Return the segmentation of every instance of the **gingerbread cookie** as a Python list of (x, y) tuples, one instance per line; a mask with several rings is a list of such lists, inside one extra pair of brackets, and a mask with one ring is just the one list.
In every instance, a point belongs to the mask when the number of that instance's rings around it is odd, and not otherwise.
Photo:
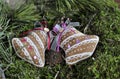
[(13, 38), (12, 40), (12, 44), (14, 48), (16, 53), (19, 57), (32, 64), (38, 67), (43, 67), (45, 64), (45, 50), (47, 46), (47, 41), (46, 43), (47, 38), (47, 34), (43, 31), (39, 30), (36, 30), (30, 33), (30, 34), (25, 37), (19, 38)]

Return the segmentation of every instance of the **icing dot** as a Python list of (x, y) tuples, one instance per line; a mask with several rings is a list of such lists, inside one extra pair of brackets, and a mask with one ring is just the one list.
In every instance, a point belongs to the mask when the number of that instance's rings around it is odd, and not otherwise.
[(76, 52), (76, 50), (73, 51)]
[(77, 43), (81, 42), (77, 39), (76, 42)]
[(30, 45), (29, 44), (28, 49), (32, 49), (34, 48)]
[(87, 36), (84, 38), (87, 40), (90, 38)]
[(70, 48), (70, 45), (68, 43), (68, 48)]
[(37, 59), (37, 57), (35, 56), (32, 58)]
[(74, 39), (73, 42), (75, 41)]
[(38, 62), (34, 62), (37, 64), (38, 64)]

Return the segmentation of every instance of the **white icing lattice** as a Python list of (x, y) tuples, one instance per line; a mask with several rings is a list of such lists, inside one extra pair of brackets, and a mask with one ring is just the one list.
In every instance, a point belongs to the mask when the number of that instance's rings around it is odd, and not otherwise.
[(72, 50), (78, 47), (79, 46), (91, 43), (95, 43), (99, 40), (97, 39), (87, 39), (89, 40), (85, 40), (72, 46), (65, 51), (66, 55), (70, 50)]
[(41, 65), (43, 65), (44, 64), (42, 60), (39, 52), (38, 49), (31, 39), (28, 37), (24, 37), (28, 43), (32, 46), (34, 51), (36, 54), (36, 56), (38, 56), (40, 66)]
[(43, 50), (45, 48), (42, 41), (39, 37), (35, 32), (30, 33), (33, 35), (38, 42), (41, 48), (42, 46)]
[[(14, 37), (13, 42), (15, 40), (17, 44), (19, 47), (23, 47), (22, 50), (22, 51), (27, 58), (33, 63), (34, 63), (32, 60), (32, 59), (29, 53), (20, 40), (21, 39), (15, 38)], [(14, 44), (13, 45), (14, 47)], [(15, 50), (15, 47), (14, 48)], [(17, 51), (16, 50), (16, 52), (17, 52)]]
[(66, 28), (62, 34), (63, 35), (67, 34), (66, 33), (71, 31), (72, 30), (77, 30), (75, 28), (71, 27), (66, 27)]
[[(86, 52), (82, 53), (70, 56), (65, 59), (66, 61), (66, 63), (70, 64), (74, 64), (80, 61), (89, 57), (94, 53), (92, 52)], [(78, 59), (77, 60), (73, 62), (68, 62), (71, 60), (77, 59), (75, 58), (80, 58)], [(83, 57), (86, 56), (88, 57)]]
[(61, 46), (62, 47), (72, 39), (80, 36), (84, 36), (84, 34), (78, 33), (76, 34), (74, 34), (68, 37), (64, 40), (62, 41)]
[(43, 35), (44, 39), (48, 40), (47, 39), (47, 35), (44, 31), (40, 31), (40, 33)]

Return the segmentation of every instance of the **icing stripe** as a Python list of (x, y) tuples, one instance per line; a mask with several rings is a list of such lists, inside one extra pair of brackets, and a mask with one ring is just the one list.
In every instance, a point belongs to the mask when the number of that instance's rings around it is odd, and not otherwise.
[(40, 65), (44, 65), (44, 64), (41, 59), (41, 57), (39, 53), (38, 49), (31, 39), (28, 37), (24, 37), (30, 45), (34, 47), (34, 51), (38, 57)]
[(42, 46), (43, 50), (45, 48), (42, 41), (39, 37), (35, 32), (30, 33), (33, 35), (38, 42), (41, 48)]
[(66, 57), (67, 57), (78, 54), (86, 52), (93, 52), (95, 47), (96, 43), (88, 43), (90, 44), (85, 44), (77, 47), (69, 51), (66, 55)]
[(71, 49), (73, 49), (81, 45), (89, 43), (96, 42), (97, 41), (98, 43), (98, 39), (94, 38), (96, 39), (91, 39), (85, 40), (79, 43), (72, 46), (65, 51), (66, 55)]
[(61, 34), (64, 35), (68, 32), (72, 30), (70, 29), (75, 30), (77, 30), (75, 28), (71, 27), (66, 27), (65, 31)]
[(61, 46), (62, 47), (68, 42), (70, 42), (68, 41), (76, 37), (81, 36), (86, 36), (84, 34), (78, 33), (76, 34), (74, 34), (68, 37), (64, 40), (62, 41)]
[(87, 39), (91, 39), (96, 38), (96, 36), (90, 35), (91, 36), (86, 35), (84, 36), (77, 36), (68, 40), (69, 41), (65, 42), (66, 44), (65, 43), (63, 47), (65, 50), (68, 49), (68, 45), (73, 46), (73, 45), (83, 41)]
[[(34, 31), (39, 37), (41, 40), (45, 48), (46, 46), (46, 41), (47, 41), (46, 37), (47, 35), (44, 36), (44, 31), (43, 33), (39, 31)], [(45, 34), (46, 34), (46, 33), (45, 32)]]
[[(85, 53), (78, 54), (71, 56), (70, 56), (65, 59), (67, 64), (74, 64), (89, 57), (94, 53), (92, 52), (83, 52)], [(71, 60), (76, 59), (74, 58), (79, 58), (81, 59), (77, 59), (77, 60), (73, 62), (68, 62)], [(87, 55), (89, 56), (82, 58), (83, 56)]]
[(45, 40), (47, 38), (47, 34), (43, 31), (40, 31), (40, 33), (44, 38)]

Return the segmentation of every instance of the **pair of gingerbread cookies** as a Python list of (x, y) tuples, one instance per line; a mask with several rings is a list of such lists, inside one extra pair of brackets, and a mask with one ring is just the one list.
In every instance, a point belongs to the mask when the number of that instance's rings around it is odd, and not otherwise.
[[(74, 64), (91, 56), (93, 53), (98, 43), (99, 39), (99, 37), (95, 35), (87, 35), (80, 32), (76, 29), (73, 27), (69, 27), (69, 26), (65, 28), (57, 34), (56, 39), (58, 39), (54, 41), (56, 41), (55, 45), (58, 46), (64, 50), (65, 54), (65, 60), (68, 65), (70, 65)], [(20, 38), (13, 38), (12, 40), (12, 44), (15, 50), (15, 51), (19, 57), (32, 64), (38, 67), (44, 67), (45, 63), (45, 51), (48, 46), (48, 41), (50, 42), (52, 41), (48, 40), (48, 35), (46, 31), (42, 30), (35, 30), (33, 31), (28, 35), (24, 37)], [(58, 48), (53, 47), (56, 49)], [(49, 33), (51, 32), (50, 30)], [(57, 44), (59, 45), (56, 45)]]

